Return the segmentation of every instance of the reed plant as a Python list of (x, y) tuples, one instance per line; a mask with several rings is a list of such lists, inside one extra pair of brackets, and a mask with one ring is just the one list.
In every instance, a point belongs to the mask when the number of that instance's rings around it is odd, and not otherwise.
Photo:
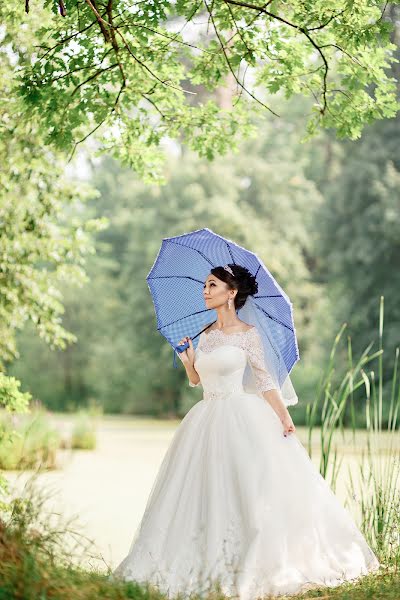
[[(384, 387), (384, 350), (383, 346), (384, 298), (380, 298), (379, 313), (378, 350), (370, 353), (373, 342), (368, 345), (356, 361), (353, 356), (351, 338), (347, 337), (347, 365), (341, 377), (337, 377), (336, 371), (337, 349), (347, 325), (343, 324), (334, 340), (327, 367), (321, 378), (314, 401), (307, 406), (306, 419), (308, 430), (308, 453), (312, 457), (312, 433), (314, 428), (319, 425), (321, 455), (319, 468), (321, 474), (335, 490), (344, 455), (338, 456), (338, 436), (340, 436), (339, 448), (348, 443), (344, 426), (344, 415), (350, 414), (350, 445), (353, 455), (359, 457), (355, 473), (348, 466), (348, 477), (346, 506), (354, 505), (359, 514), (361, 530), (383, 564), (393, 566), (397, 572), (400, 562), (400, 499), (399, 488), (400, 466), (400, 453), (398, 412), (400, 404), (400, 387), (398, 379), (399, 347), (396, 350), (389, 385)], [(388, 418), (384, 420), (384, 388), (390, 391)], [(361, 413), (364, 417), (365, 431), (359, 428)], [(372, 367), (377, 362), (377, 375)], [(355, 401), (356, 391), (358, 396), (357, 409)]]

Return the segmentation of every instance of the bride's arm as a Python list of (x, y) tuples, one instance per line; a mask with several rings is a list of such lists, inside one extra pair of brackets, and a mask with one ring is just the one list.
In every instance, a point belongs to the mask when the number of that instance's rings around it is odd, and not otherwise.
[(286, 406), (283, 402), (280, 395), (279, 391), (276, 389), (270, 389), (272, 390), (262, 392), (264, 397), (271, 406), (281, 420), (282, 422), (286, 418), (291, 418), (290, 414)]
[(194, 367), (195, 353), (192, 340), (187, 336), (178, 342), (179, 346), (185, 342), (189, 342), (189, 347), (183, 352), (178, 355), (184, 366), (188, 377), (190, 386), (195, 387), (200, 384), (200, 378), (197, 372)]
[(200, 378), (196, 370), (195, 369), (193, 364), (189, 363), (184, 363), (185, 368), (189, 379), (189, 385), (192, 387), (198, 386), (200, 383)]
[(249, 360), (255, 379), (259, 391), (267, 402), (269, 403), (283, 424), (284, 430), (284, 434), (295, 431), (295, 427), (290, 414), (286, 406), (281, 397), (281, 395), (266, 368), (264, 358), (264, 354), (260, 337), (255, 327), (252, 331), (253, 335), (250, 339), (247, 348), (247, 352)]
[(263, 396), (271, 406), (280, 419), (284, 429), (284, 434), (285, 436), (289, 433), (297, 431), (296, 429), (291, 416), (286, 406), (282, 400), (279, 391), (276, 389), (271, 389), (271, 390), (263, 392)]

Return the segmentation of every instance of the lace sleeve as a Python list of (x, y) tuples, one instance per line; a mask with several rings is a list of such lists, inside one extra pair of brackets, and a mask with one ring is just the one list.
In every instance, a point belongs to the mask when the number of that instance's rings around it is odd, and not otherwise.
[(255, 327), (254, 327), (247, 337), (246, 352), (256, 383), (258, 391), (261, 393), (273, 389), (278, 389), (271, 376), (266, 369), (265, 365), (263, 345), (259, 333)]

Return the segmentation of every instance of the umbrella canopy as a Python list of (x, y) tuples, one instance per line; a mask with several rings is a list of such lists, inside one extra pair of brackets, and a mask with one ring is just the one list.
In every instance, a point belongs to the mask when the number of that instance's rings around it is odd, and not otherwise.
[[(157, 321), (157, 328), (170, 344), (175, 351), (181, 352), (188, 347), (188, 343), (177, 346), (179, 340), (186, 336), (190, 337), (196, 348), (200, 333), (210, 321), (215, 321), (217, 317), (216, 311), (206, 307), (203, 295), (203, 287), (211, 268), (231, 263), (237, 264), (247, 268), (255, 277), (258, 284), (258, 292), (253, 297), (255, 305), (273, 343), (283, 360), (288, 374), (299, 359), (299, 354), (293, 319), (292, 305), (288, 297), (256, 254), (217, 234), (208, 228), (204, 228), (178, 236), (164, 238), (155, 261), (146, 279), (153, 299)], [(237, 313), (240, 318), (240, 308)]]

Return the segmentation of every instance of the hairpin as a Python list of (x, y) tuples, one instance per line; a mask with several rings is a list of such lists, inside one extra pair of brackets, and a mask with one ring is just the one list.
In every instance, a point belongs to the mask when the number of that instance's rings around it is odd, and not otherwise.
[(224, 265), (224, 267), (223, 268), (232, 274), (233, 277), (234, 275), (234, 274), (231, 268), (231, 267), (228, 266), (230, 265)]

